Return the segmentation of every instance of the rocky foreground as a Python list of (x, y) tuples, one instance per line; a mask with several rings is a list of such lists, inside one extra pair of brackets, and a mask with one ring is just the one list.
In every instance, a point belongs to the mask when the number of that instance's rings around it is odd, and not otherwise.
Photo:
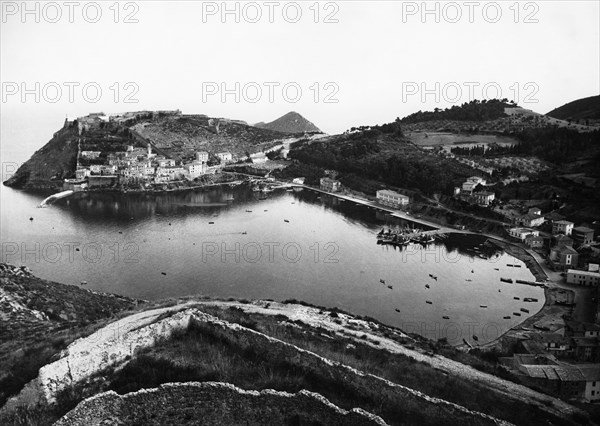
[[(590, 420), (578, 409), (564, 402), (436, 353), (439, 348), (427, 342), (376, 322), (341, 312), (294, 303), (223, 301), (195, 297), (154, 305), (140, 305), (130, 314), (125, 311), (80, 330), (80, 336), (42, 365), (35, 377), (13, 394), (0, 411), (0, 424), (49, 424), (58, 420), (58, 425), (147, 424), (268, 424), (458, 424), (477, 425), (500, 424), (584, 424)], [(51, 306), (54, 287), (63, 285), (39, 280), (20, 268), (2, 265), (3, 299), (12, 301), (2, 305), (2, 312), (16, 309), (12, 289), (23, 296), (34, 291)], [(27, 317), (48, 322), (45, 306), (37, 305)], [(74, 295), (83, 299), (83, 291), (98, 303), (110, 297), (71, 287)], [(112, 296), (127, 310), (133, 302)], [(40, 285), (52, 290), (44, 295)]]

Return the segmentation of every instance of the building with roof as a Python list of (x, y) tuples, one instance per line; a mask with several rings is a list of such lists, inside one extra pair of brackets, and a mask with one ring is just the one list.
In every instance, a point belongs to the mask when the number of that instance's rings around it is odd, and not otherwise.
[(553, 221), (552, 226), (552, 232), (554, 235), (558, 234), (571, 235), (574, 225), (574, 223), (569, 221), (563, 220), (559, 220), (557, 221)]
[(512, 228), (508, 230), (509, 235), (512, 237), (517, 239), (522, 242), (525, 241), (528, 236), (538, 237), (539, 235), (539, 231), (527, 228), (524, 228), (519, 227), (515, 228)]
[(569, 246), (561, 245), (563, 246), (556, 246), (551, 249), (549, 259), (552, 263), (555, 269), (563, 270), (570, 267), (577, 266), (579, 258), (579, 254), (573, 247)]
[(557, 234), (559, 235), (554, 235), (552, 239), (552, 246), (555, 247), (564, 245), (565, 246), (570, 246), (572, 247), (574, 243), (573, 239), (567, 236), (562, 234)]
[(528, 213), (528, 214), (541, 215), (541, 209), (536, 207), (531, 207), (533, 208), (529, 208)]
[(518, 225), (529, 227), (536, 227), (542, 225), (544, 222), (544, 217), (540, 215), (528, 213), (522, 216), (516, 218), (516, 221)]
[(228, 162), (232, 161), (232, 154), (229, 152), (221, 152), (215, 154), (218, 159), (222, 162)]
[(200, 151), (195, 153), (195, 160), (199, 162), (208, 162), (209, 156), (208, 152), (204, 151)]
[(263, 163), (267, 162), (268, 158), (267, 157), (264, 153), (260, 152), (260, 153), (251, 154), (250, 157), (252, 163), (257, 164)]
[(337, 180), (326, 177), (324, 177), (320, 179), (320, 188), (325, 191), (330, 192), (338, 192), (341, 187), (341, 183)]
[(495, 193), (493, 192), (484, 191), (482, 192), (477, 192), (472, 194), (472, 200), (479, 205), (488, 206), (495, 198)]
[(573, 227), (571, 236), (577, 245), (582, 245), (592, 243), (594, 239), (594, 230), (590, 228), (583, 226)]
[(408, 205), (409, 203), (409, 197), (391, 190), (378, 190), (376, 194), (377, 201), (381, 204), (392, 207), (397, 208)]
[(529, 247), (534, 248), (540, 248), (544, 246), (544, 238), (538, 235), (537, 235), (530, 234), (525, 237), (525, 242)]
[(597, 287), (600, 283), (600, 272), (594, 272), (581, 270), (569, 269), (567, 271), (566, 282), (569, 284), (573, 284), (582, 286), (593, 287)]
[(600, 401), (600, 364), (571, 364), (555, 360), (552, 355), (545, 355), (515, 354), (512, 358), (500, 358), (500, 362), (529, 386), (542, 389), (547, 393), (565, 400), (585, 400), (591, 402)]

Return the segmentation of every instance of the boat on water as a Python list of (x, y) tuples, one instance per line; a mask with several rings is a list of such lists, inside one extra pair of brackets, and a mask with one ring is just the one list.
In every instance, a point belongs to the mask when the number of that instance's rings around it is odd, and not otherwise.
[(432, 304), (432, 301), (426, 301), (427, 304)]
[(503, 319), (511, 319), (511, 316), (504, 316)]
[(516, 316), (521, 316), (521, 313), (517, 312), (513, 312), (513, 315)]
[(443, 316), (443, 320), (444, 319), (448, 320), (449, 318), (449, 316)]
[(538, 302), (538, 299), (536, 298), (526, 297), (522, 300), (525, 302)]
[(428, 289), (431, 287), (429, 286), (431, 285), (427, 284), (426, 283), (425, 288), (429, 288)]
[(480, 305), (480, 308), (487, 308), (487, 305)]
[(521, 308), (520, 311), (525, 313), (529, 313), (529, 310), (525, 308)]
[(395, 307), (395, 311), (399, 313), (400, 311), (400, 309), (396, 308)]
[(478, 337), (475, 335), (471, 336), (473, 337), (473, 340), (478, 341)]
[(508, 283), (513, 283), (513, 280), (509, 278), (500, 278), (500, 281)]

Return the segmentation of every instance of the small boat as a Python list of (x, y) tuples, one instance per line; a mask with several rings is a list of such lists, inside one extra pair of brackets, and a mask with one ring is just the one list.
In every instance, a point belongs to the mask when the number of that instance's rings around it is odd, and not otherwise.
[(474, 273), (474, 270), (472, 270), (471, 273)]
[(521, 308), (520, 311), (525, 313), (529, 313), (529, 310), (525, 308)]
[(522, 265), (514, 264), (513, 267), (520, 268), (521, 266)]
[(432, 301), (428, 301), (427, 299), (426, 303), (428, 304), (432, 304)]
[(472, 282), (472, 279), (467, 279), (464, 281), (471, 282)]
[(429, 276), (433, 279), (437, 281), (437, 276), (431, 275), (433, 274), (429, 274)]
[(252, 210), (246, 210), (247, 214), (248, 213), (252, 212)]
[(214, 223), (213, 221), (211, 221), (207, 223), (211, 224), (215, 224)]
[(513, 283), (513, 280), (509, 278), (500, 278), (500, 281), (508, 283)]
[(247, 232), (245, 231), (241, 233), (243, 235), (247, 235)]
[(264, 212), (268, 212), (269, 211), (265, 209)]
[(449, 316), (443, 316), (443, 320), (444, 319), (448, 320), (449, 318)]
[(378, 280), (381, 282), (379, 283), (385, 284), (385, 280), (383, 279)]
[(511, 317), (509, 316), (504, 316), (503, 319), (511, 319)]
[(387, 289), (393, 289), (393, 286), (391, 285), (386, 286), (389, 288)]
[(499, 268), (494, 268), (494, 270), (499, 271)]
[(426, 283), (425, 288), (429, 288), (428, 289), (431, 287), (429, 286), (431, 285), (427, 284)]
[(515, 296), (515, 297), (512, 298), (515, 300), (520, 300), (520, 298)]
[(517, 312), (513, 312), (513, 315), (516, 316), (521, 316), (521, 313)]
[(487, 305), (480, 305), (480, 308), (487, 308)]
[(161, 274), (166, 276), (167, 275), (166, 272), (161, 272)]
[(289, 220), (285, 219), (284, 220), (285, 223), (289, 223)]
[(473, 340), (478, 341), (478, 337), (475, 335), (473, 335)]
[(498, 292), (501, 292), (501, 289), (498, 289)]
[(537, 298), (533, 298), (527, 297), (523, 299), (525, 303), (526, 302), (538, 302), (538, 299)]
[(400, 309), (396, 308), (395, 307), (395, 311), (399, 313), (400, 313)]

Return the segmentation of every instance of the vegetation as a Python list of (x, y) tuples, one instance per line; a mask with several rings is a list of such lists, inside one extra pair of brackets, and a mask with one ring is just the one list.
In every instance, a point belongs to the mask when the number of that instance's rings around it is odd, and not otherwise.
[(442, 110), (436, 107), (434, 111), (427, 111), (425, 112), (419, 111), (401, 119), (402, 124), (416, 123), (421, 122), (437, 120), (479, 121), (485, 121), (497, 119), (505, 116), (504, 109), (517, 106), (513, 101), (509, 103), (507, 99), (497, 100), (499, 99), (493, 99), (489, 100), (474, 100), (468, 103), (464, 103), (460, 106), (456, 105)]

